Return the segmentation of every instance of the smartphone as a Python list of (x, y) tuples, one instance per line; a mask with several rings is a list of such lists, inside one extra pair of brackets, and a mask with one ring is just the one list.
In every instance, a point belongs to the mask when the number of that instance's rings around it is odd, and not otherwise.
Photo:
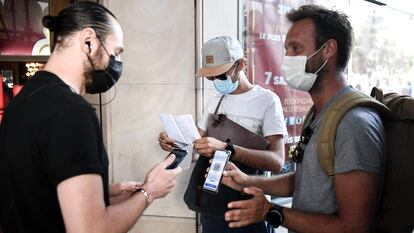
[(216, 150), (206, 179), (203, 186), (203, 190), (208, 192), (217, 193), (221, 180), (223, 171), (224, 171), (226, 164), (230, 157), (231, 153), (231, 152), (226, 150), (224, 151), (220, 150)]
[(175, 160), (165, 169), (173, 169), (177, 167), (180, 164), (187, 154), (187, 152), (186, 150), (175, 148), (177, 149), (173, 149), (169, 155), (173, 154), (176, 156)]

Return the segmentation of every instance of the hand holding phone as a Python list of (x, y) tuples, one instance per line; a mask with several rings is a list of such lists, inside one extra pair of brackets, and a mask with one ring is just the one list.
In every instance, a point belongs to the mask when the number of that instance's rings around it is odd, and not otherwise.
[(187, 154), (187, 152), (186, 150), (175, 148), (177, 149), (173, 149), (169, 155), (172, 154), (174, 154), (176, 157), (172, 164), (171, 164), (165, 169), (173, 169), (177, 167), (180, 164)]
[(208, 192), (217, 193), (221, 180), (223, 172), (231, 154), (229, 151), (216, 150), (206, 179), (203, 186), (203, 190)]

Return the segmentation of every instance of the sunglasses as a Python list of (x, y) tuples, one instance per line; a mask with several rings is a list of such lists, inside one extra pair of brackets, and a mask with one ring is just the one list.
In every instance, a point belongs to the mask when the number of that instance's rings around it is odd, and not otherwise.
[(307, 145), (309, 143), (311, 136), (312, 138), (313, 130), (309, 127), (311, 126), (306, 126), (308, 127), (305, 127), (301, 134), (299, 143), (297, 145), (290, 155), (291, 155), (292, 161), (299, 163), (303, 160), (304, 153), (304, 149), (302, 147), (303, 145)]
[(209, 80), (212, 81), (216, 79), (222, 80), (223, 81), (227, 79), (227, 75), (225, 75), (231, 71), (231, 70), (236, 68), (238, 63), (236, 62), (228, 71), (222, 74), (215, 76), (209, 77), (205, 77)]
[(206, 78), (211, 81), (212, 81), (216, 79), (223, 80), (223, 81), (227, 79), (226, 73), (228, 72), (225, 73), (217, 76), (207, 77)]

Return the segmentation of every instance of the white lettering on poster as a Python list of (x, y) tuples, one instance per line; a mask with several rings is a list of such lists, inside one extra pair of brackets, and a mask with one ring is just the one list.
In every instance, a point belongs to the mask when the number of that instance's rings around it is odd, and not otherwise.
[(286, 34), (274, 34), (270, 33), (260, 32), (259, 34), (259, 38), (263, 40), (267, 40), (280, 42), (284, 42), (286, 37)]
[(283, 76), (272, 76), (272, 72), (269, 71), (265, 72), (265, 74), (266, 79), (265, 82), (266, 85), (270, 85), (271, 81), (273, 80), (272, 84), (275, 85), (287, 85), (287, 84), (284, 79)]
[(292, 7), (286, 5), (280, 4), (278, 4), (278, 14), (280, 14), (284, 15), (289, 12), (289, 11), (293, 9)]

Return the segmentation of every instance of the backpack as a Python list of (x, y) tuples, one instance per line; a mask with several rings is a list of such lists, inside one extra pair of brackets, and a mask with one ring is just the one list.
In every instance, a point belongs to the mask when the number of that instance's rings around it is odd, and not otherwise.
[[(322, 120), (317, 141), (317, 151), (319, 162), (323, 171), (333, 180), (334, 178), (334, 158), (336, 131), (339, 123), (345, 114), (351, 109), (357, 107), (367, 107), (375, 109), (379, 112), (382, 117), (386, 133), (387, 146), (385, 175), (379, 212), (375, 227), (375, 233), (410, 233), (414, 232), (414, 128), (414, 99), (409, 96), (400, 95), (396, 93), (390, 93), (383, 95), (382, 91), (374, 87), (371, 93), (371, 97), (360, 92), (354, 91), (348, 93), (332, 103), (325, 113)], [(314, 111), (313, 106), (305, 117), (304, 125), (306, 125)]]

